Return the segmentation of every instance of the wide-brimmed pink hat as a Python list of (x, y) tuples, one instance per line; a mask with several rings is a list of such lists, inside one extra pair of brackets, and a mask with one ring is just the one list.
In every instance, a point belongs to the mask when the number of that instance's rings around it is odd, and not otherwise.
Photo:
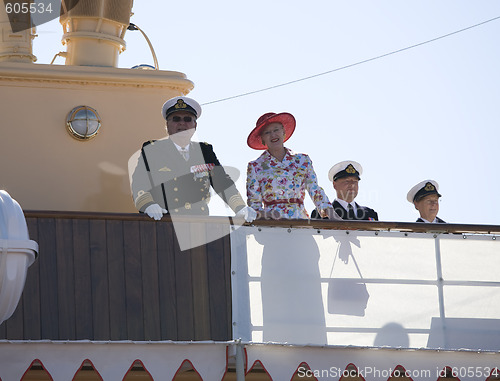
[(268, 148), (262, 144), (261, 133), (262, 129), (268, 125), (272, 123), (280, 123), (283, 125), (285, 133), (285, 142), (290, 138), (294, 131), (296, 125), (296, 121), (293, 115), (289, 113), (276, 113), (270, 112), (263, 115), (258, 119), (256, 123), (256, 127), (252, 130), (247, 139), (248, 146), (254, 149), (259, 150), (263, 150)]

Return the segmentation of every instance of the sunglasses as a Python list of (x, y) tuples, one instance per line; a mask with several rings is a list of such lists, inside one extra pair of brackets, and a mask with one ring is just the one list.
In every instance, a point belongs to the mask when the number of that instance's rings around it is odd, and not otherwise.
[(182, 119), (185, 123), (188, 123), (194, 120), (194, 118), (190, 116), (186, 116), (182, 117), (178, 116), (172, 116), (172, 121), (175, 122), (181, 122)]

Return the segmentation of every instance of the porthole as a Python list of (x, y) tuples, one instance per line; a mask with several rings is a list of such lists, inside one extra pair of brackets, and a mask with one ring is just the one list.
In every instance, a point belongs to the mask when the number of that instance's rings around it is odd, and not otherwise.
[(99, 131), (101, 126), (101, 120), (96, 110), (88, 106), (79, 106), (72, 109), (68, 114), (66, 124), (69, 132), (76, 140), (89, 140), (95, 137)]

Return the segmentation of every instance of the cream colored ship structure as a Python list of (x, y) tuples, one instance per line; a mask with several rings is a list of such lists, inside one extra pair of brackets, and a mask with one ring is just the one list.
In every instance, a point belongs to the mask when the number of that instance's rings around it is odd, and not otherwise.
[[(6, 13), (2, 11), (2, 39), (0, 47), (0, 68), (2, 127), (1, 149), (3, 157), (16, 157), (15, 163), (11, 160), (1, 160), (2, 182), (25, 209), (119, 212), (136, 212), (130, 200), (127, 161), (131, 154), (139, 148), (143, 142), (158, 135), (158, 126), (165, 125), (158, 111), (165, 100), (176, 95), (187, 94), (194, 86), (182, 73), (156, 70), (124, 69), (117, 68), (119, 54), (127, 47), (124, 39), (130, 18), (132, 1), (97, 1), (81, 1), (60, 19), (64, 33), (62, 37), (66, 50), (66, 65), (35, 64), (32, 52), (32, 44), (35, 33), (34, 29), (27, 29), (13, 34)], [(68, 130), (67, 120), (73, 118), (74, 131)]]
[[(37, 34), (25, 17), (10, 18), (5, 9), (0, 9), (0, 89), (1, 93), (0, 186), (0, 331), (0, 379), (4, 381), (66, 380), (343, 380), (500, 380), (500, 226), (357, 221), (257, 220), (250, 226), (222, 217), (155, 221), (133, 209), (127, 167), (130, 156), (164, 124), (159, 111), (165, 99), (190, 92), (194, 85), (183, 73), (155, 69), (118, 69), (119, 54), (126, 49), (126, 34), (133, 5), (132, 0), (82, 0), (75, 2), (63, 1), (61, 18), (65, 65), (37, 64), (31, 48)], [(199, 244), (180, 250), (178, 227)]]

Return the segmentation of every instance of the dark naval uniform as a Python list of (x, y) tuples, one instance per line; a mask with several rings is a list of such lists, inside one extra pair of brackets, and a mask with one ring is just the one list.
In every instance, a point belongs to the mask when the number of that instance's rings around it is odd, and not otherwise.
[(224, 170), (214, 153), (212, 145), (207, 143), (191, 142), (189, 150), (189, 158), (187, 162), (169, 138), (144, 143), (135, 169), (132, 176), (131, 186), (134, 201), (138, 210), (142, 212), (149, 206), (155, 203), (168, 210), (169, 213), (184, 215), (209, 215), (208, 204), (210, 197), (210, 190), (211, 186), (231, 208), (235, 213), (246, 206), (234, 183)]
[[(344, 220), (373, 220), (378, 221), (378, 216), (377, 212), (370, 208), (356, 204), (357, 209), (354, 218), (349, 218), (347, 209), (346, 211), (339, 202), (335, 200), (332, 205), (336, 213)], [(316, 208), (311, 214), (311, 218), (317, 219), (321, 218)], [(327, 217), (324, 218), (327, 219)]]

